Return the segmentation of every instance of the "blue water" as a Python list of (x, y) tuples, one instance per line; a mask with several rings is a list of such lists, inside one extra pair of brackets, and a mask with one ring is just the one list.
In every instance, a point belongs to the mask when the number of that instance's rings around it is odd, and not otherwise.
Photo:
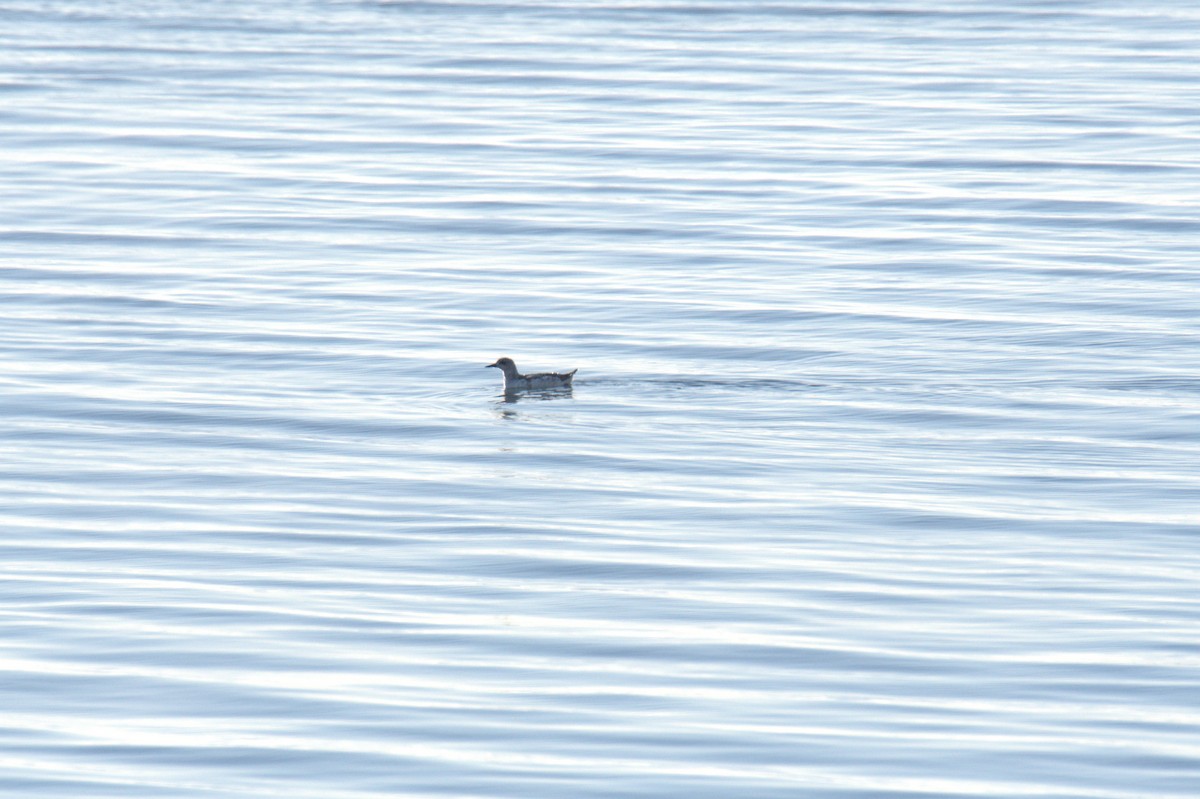
[[(363, 2), (0, 1), (0, 403), (0, 796), (63, 797), (512, 797), (1192, 799), (1200, 782), (1200, 218), (1200, 13), (1192, 2), (683, 1)], [(504, 397), (491, 361), (507, 354), (527, 371), (580, 368), (573, 392)]]

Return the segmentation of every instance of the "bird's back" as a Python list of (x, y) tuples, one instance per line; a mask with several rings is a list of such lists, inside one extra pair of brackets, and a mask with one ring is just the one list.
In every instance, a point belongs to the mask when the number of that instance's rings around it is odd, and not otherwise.
[(540, 373), (525, 375), (523, 382), (530, 388), (544, 388), (567, 387), (572, 385), (574, 375), (577, 370), (573, 370), (568, 373)]

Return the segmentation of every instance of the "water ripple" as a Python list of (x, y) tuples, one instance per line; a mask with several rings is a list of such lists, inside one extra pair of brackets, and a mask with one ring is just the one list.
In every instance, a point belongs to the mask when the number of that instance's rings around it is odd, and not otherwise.
[[(798, 2), (218, 2), (197, 8), (166, 0), (63, 5), (5, 0), (0, 72), (0, 158), (11, 195), (0, 236), (5, 463), (0, 468), (1, 794), (44, 796), (543, 797), (1191, 797), (1200, 776), (1195, 707), (1200, 336), (1194, 322), (1194, 12), (1178, 2), (1102, 8), (1070, 2), (995, 9)], [(506, 353), (531, 370), (580, 368), (573, 391), (504, 395), (489, 362)]]

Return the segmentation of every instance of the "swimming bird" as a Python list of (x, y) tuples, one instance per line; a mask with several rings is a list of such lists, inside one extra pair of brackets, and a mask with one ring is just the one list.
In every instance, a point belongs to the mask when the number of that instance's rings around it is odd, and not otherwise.
[(504, 389), (506, 393), (518, 391), (538, 389), (570, 388), (577, 368), (566, 373), (539, 373), (524, 375), (519, 373), (512, 358), (502, 357), (492, 364), (486, 366), (498, 368), (502, 371), (504, 378)]

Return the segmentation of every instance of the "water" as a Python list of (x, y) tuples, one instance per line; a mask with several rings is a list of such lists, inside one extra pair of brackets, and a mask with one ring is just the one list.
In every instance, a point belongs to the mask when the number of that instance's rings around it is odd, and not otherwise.
[[(1200, 15), (1189, 2), (678, 2), (1, 2), (0, 14), (2, 386), (0, 795), (52, 797), (1008, 797), (1192, 798), (1200, 781), (1200, 555), (1200, 331), (1196, 272)], [(580, 368), (574, 392), (505, 398), (488, 363), (505, 354), (529, 371)]]

